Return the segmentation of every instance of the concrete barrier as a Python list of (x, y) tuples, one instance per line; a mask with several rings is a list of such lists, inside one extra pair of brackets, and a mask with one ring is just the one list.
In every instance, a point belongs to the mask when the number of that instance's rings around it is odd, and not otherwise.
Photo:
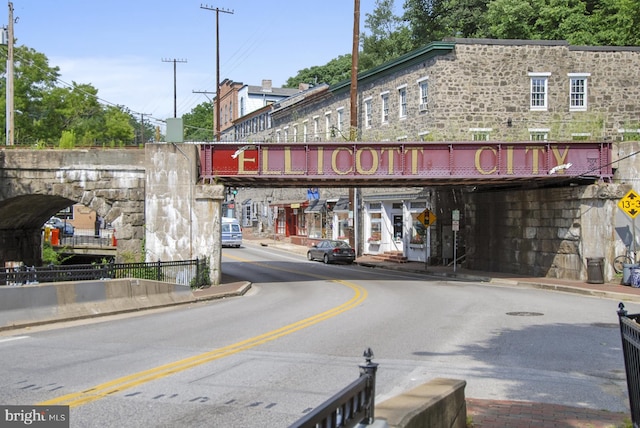
[(0, 286), (0, 330), (41, 324), (54, 321), (72, 320), (102, 315), (128, 312), (155, 307), (159, 307), (192, 302), (194, 297), (190, 287), (155, 281), (136, 279), (118, 279), (114, 280), (103, 280), (68, 282), (48, 283), (19, 286)]
[(374, 427), (405, 428), (420, 428), (424, 427), (435, 428), (465, 428), (467, 415), (464, 389), (467, 381), (451, 379), (437, 378), (413, 389), (391, 398), (375, 406), (375, 422)]

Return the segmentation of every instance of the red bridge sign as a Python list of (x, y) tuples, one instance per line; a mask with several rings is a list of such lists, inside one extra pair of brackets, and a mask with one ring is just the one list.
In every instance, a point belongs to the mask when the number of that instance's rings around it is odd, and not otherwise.
[(256, 143), (218, 143), (201, 145), (201, 178), (249, 186), (294, 186), (312, 183), (316, 186), (340, 185), (345, 186), (388, 186), (392, 183), (398, 185), (402, 181), (416, 185), (430, 185), (472, 182), (510, 181), (537, 178), (595, 177), (611, 178), (611, 143), (575, 142), (527, 142), (504, 143), (482, 142), (432, 143), (423, 142), (383, 143), (376, 142), (338, 143), (333, 142), (296, 144)]

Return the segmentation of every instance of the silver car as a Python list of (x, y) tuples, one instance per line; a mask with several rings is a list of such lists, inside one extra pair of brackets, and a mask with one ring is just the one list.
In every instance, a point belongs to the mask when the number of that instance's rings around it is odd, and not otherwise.
[(321, 260), (326, 264), (334, 262), (343, 262), (350, 264), (354, 262), (355, 258), (355, 251), (347, 242), (340, 240), (323, 240), (315, 244), (308, 250), (307, 255), (308, 260)]

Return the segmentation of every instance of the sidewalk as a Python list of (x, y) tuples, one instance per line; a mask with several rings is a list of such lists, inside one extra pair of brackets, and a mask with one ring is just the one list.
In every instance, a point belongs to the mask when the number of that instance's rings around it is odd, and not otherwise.
[[(609, 412), (604, 410), (555, 405), (557, 404), (466, 398), (467, 414), (472, 428), (620, 428), (631, 427), (630, 414)], [(465, 280), (486, 282), (490, 284), (537, 288), (582, 294), (628, 302), (640, 302), (640, 289), (622, 285), (618, 282), (595, 284), (585, 282), (537, 277), (529, 277), (491, 272), (473, 271), (458, 267), (436, 266), (425, 267), (425, 263), (415, 262), (398, 263), (377, 261), (372, 256), (363, 256), (356, 259), (356, 264), (372, 268), (391, 269), (415, 273), (419, 273), (457, 280)], [(225, 278), (224, 273), (222, 285), (194, 292), (197, 300), (213, 299), (243, 294), (252, 287), (250, 283), (231, 278)], [(244, 244), (248, 246), (259, 246), (306, 255), (307, 247), (267, 239), (245, 239)]]

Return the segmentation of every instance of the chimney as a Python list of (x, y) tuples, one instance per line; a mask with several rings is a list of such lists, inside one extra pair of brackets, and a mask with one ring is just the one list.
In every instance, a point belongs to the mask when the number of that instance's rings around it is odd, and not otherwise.
[(262, 82), (262, 91), (265, 92), (272, 92), (272, 80), (267, 79), (263, 79)]
[(307, 83), (300, 83), (298, 89), (301, 91), (305, 91), (309, 89), (310, 85)]

